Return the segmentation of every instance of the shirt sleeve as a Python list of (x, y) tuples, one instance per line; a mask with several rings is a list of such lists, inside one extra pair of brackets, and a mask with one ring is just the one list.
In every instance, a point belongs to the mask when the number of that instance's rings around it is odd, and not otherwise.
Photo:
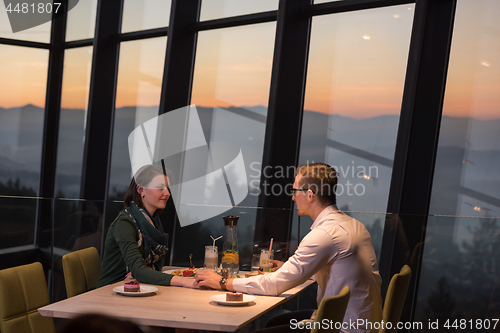
[(162, 272), (151, 269), (146, 264), (142, 254), (139, 250), (137, 240), (137, 230), (127, 221), (122, 220), (117, 222), (114, 231), (114, 237), (119, 247), (124, 261), (127, 266), (136, 280), (141, 283), (164, 285), (169, 286), (172, 275), (162, 273)]
[(277, 296), (287, 290), (303, 283), (314, 275), (318, 271), (338, 254), (338, 252), (331, 238), (325, 231), (318, 228), (313, 230), (306, 235), (292, 257), (287, 260), (280, 269), (273, 273), (244, 279), (233, 279), (233, 288), (237, 291), (252, 294)]

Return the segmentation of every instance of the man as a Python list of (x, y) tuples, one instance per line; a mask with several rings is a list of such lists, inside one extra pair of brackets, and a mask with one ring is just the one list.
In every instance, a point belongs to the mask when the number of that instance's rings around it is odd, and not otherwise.
[(337, 210), (335, 190), (339, 176), (333, 167), (322, 163), (299, 165), (292, 192), (299, 216), (310, 216), (314, 222), (309, 233), (304, 237), (293, 255), (285, 263), (275, 262), (277, 270), (273, 273), (244, 279), (221, 279), (219, 275), (209, 271), (201, 271), (195, 276), (199, 286), (264, 295), (277, 295), (314, 277), (318, 284), (317, 300), (318, 305), (323, 298), (339, 294), (343, 287), (347, 285), (352, 291), (344, 319), (343, 332), (371, 332), (364, 324), (360, 325), (358, 319), (363, 319), (363, 322), (380, 323), (382, 316), (382, 303), (380, 293), (381, 280), (371, 237), (362, 223)]

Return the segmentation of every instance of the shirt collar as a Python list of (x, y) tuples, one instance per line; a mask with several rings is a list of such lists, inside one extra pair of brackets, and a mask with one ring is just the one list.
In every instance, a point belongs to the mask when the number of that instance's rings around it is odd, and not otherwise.
[(337, 205), (334, 204), (327, 207), (319, 214), (310, 228), (312, 230), (320, 225), (325, 221), (325, 217), (329, 214), (331, 213), (335, 213), (339, 212)]

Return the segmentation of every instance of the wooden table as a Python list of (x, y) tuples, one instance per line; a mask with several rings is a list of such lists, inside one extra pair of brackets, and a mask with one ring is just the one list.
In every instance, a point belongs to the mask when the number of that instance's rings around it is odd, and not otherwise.
[(62, 318), (71, 318), (84, 313), (99, 313), (131, 320), (141, 325), (196, 329), (233, 332), (280, 304), (286, 302), (315, 281), (309, 280), (303, 284), (291, 289), (276, 297), (255, 295), (257, 299), (246, 306), (224, 306), (210, 300), (210, 296), (221, 293), (226, 294), (222, 291), (193, 289), (169, 286), (156, 286), (158, 290), (155, 295), (140, 297), (123, 296), (113, 291), (115, 287), (122, 286), (124, 282), (119, 282), (112, 285), (105, 286), (68, 299), (45, 306), (38, 309), (42, 316)]

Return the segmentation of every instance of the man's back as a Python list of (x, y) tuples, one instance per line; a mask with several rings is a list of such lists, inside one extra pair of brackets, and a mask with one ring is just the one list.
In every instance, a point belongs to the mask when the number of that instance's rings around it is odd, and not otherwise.
[[(337, 210), (336, 206), (332, 205), (326, 208), (319, 214), (311, 228), (310, 232), (304, 237), (294, 254), (275, 273), (246, 279), (234, 279), (233, 286), (237, 291), (265, 295), (277, 295), (304, 282), (314, 275), (318, 285), (318, 291), (317, 300), (319, 304), (323, 298), (338, 294), (343, 287), (347, 285), (351, 288), (351, 294), (344, 322), (357, 324), (358, 319), (372, 323), (379, 322), (382, 318), (382, 303), (380, 293), (381, 278), (378, 272), (378, 267), (370, 235), (364, 226), (358, 221)], [(364, 332), (364, 325), (351, 325), (351, 329), (344, 330), (348, 332)]]
[(355, 332), (366, 326), (358, 324), (358, 319), (373, 323), (378, 322), (382, 319), (382, 303), (380, 293), (381, 278), (378, 271), (378, 267), (371, 237), (363, 224), (339, 211), (333, 206), (329, 206), (320, 214), (311, 228), (311, 232), (303, 238), (303, 242), (319, 245), (317, 251), (326, 263), (314, 276), (319, 285), (317, 299), (319, 304), (323, 298), (339, 294), (343, 287), (347, 285), (352, 290), (344, 321), (348, 323), (357, 323), (346, 330)]

